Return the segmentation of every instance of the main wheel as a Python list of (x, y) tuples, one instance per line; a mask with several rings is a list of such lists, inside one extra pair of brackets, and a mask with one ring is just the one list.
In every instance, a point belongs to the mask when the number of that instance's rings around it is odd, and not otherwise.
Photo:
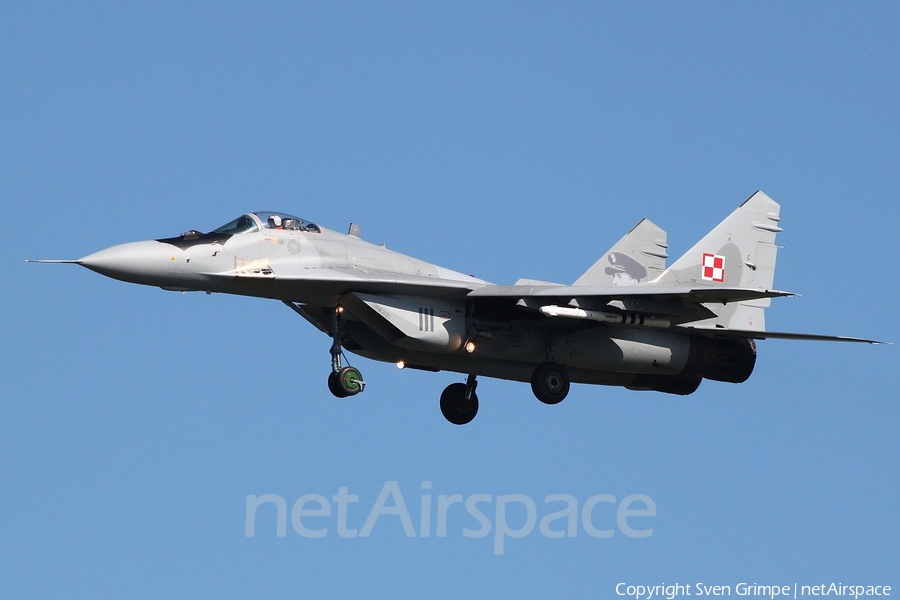
[(345, 398), (349, 395), (341, 386), (338, 380), (337, 373), (333, 372), (329, 373), (327, 381), (329, 389), (334, 396), (338, 398)]
[(440, 398), (440, 406), (443, 416), (451, 423), (457, 425), (463, 425), (472, 421), (477, 413), (479, 405), (477, 395), (473, 392), (469, 402), (465, 400), (466, 385), (461, 383), (454, 383), (445, 388)]
[(570, 388), (570, 381), (566, 370), (564, 366), (551, 363), (542, 363), (535, 370), (532, 376), (531, 384), (534, 395), (542, 402), (546, 404), (556, 404), (562, 401), (566, 396)]

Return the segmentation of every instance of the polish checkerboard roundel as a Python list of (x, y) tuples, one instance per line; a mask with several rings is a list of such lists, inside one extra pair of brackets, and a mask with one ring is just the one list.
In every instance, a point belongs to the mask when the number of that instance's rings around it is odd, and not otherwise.
[(725, 272), (725, 257), (710, 253), (704, 253), (702, 257), (702, 279), (717, 282), (724, 282)]

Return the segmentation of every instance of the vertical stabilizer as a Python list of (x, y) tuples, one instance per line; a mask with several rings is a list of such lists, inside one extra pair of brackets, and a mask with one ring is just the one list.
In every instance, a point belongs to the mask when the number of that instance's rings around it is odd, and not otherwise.
[(664, 271), (667, 254), (666, 232), (647, 219), (643, 219), (634, 227), (601, 258), (572, 285), (579, 286), (607, 286), (630, 285), (654, 280)]
[[(778, 226), (780, 206), (764, 193), (759, 190), (667, 269), (655, 283), (660, 285), (715, 286), (772, 290), (777, 250), (775, 243), (776, 234), (783, 230)], [(771, 302), (766, 299), (721, 306), (709, 306), (719, 317), (705, 324), (740, 329), (765, 330), (763, 311)]]

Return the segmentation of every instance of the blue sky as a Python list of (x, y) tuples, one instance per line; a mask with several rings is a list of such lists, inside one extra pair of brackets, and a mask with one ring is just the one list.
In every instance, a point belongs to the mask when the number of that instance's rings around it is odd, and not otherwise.
[[(577, 384), (560, 406), (543, 406), (522, 383), (481, 379), (479, 417), (466, 427), (451, 427), (439, 414), (437, 396), (458, 375), (415, 372), (357, 359), (369, 386), (361, 396), (337, 401), (326, 389), (329, 339), (275, 301), (169, 292), (109, 280), (78, 267), (24, 264), (24, 258), (77, 258), (118, 243), (212, 229), (249, 210), (284, 210), (337, 230), (359, 222), (366, 240), (501, 284), (525, 277), (570, 283), (643, 216), (669, 232), (670, 255), (677, 257), (758, 188), (783, 205), (776, 287), (804, 295), (775, 301), (767, 314), (769, 329), (853, 335), (898, 341), (896, 237), (898, 210), (900, 11), (894, 3), (166, 3), (6, 3), (0, 6), (0, 197), (6, 218), (0, 245), (11, 270), (0, 290), (0, 483), (0, 592), (7, 597), (443, 597), (461, 595), (615, 597), (616, 583), (899, 585), (897, 347), (774, 341), (761, 342), (755, 374), (743, 385), (706, 382), (689, 398)], [(365, 539), (338, 536), (336, 514), (303, 521), (329, 530), (324, 538), (302, 538), (291, 526), (278, 538), (274, 504), (259, 508), (255, 537), (245, 537), (246, 496), (279, 495), (290, 509), (304, 494), (332, 498), (344, 487), (360, 501), (349, 506), (348, 525), (359, 530), (387, 482), (396, 482), (417, 529), (422, 497), (490, 495), (491, 535), (465, 537), (479, 523), (456, 504), (443, 536), (407, 537), (398, 515), (383, 514)], [(615, 528), (611, 539), (590, 537), (579, 520), (576, 537), (505, 537), (503, 555), (495, 554), (496, 498), (514, 494), (534, 500), (538, 519), (563, 507), (544, 500), (561, 493), (583, 504), (598, 494), (651, 497), (657, 514), (627, 521), (653, 535), (632, 539), (617, 528), (615, 504), (599, 503), (592, 516), (598, 529)], [(506, 517), (513, 530), (525, 524), (526, 508), (512, 501)]]

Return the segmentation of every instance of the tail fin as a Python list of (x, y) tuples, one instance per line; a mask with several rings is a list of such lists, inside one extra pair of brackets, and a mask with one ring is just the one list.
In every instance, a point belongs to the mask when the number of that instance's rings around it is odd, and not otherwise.
[[(777, 250), (775, 235), (782, 230), (778, 225), (780, 206), (764, 193), (759, 190), (680, 258), (653, 283), (659, 285), (720, 286), (772, 290)], [(763, 310), (771, 304), (769, 298), (709, 308), (719, 315), (707, 324), (738, 329), (765, 330)]]
[(665, 261), (668, 256), (666, 252), (666, 232), (647, 219), (643, 219), (634, 227), (572, 285), (579, 286), (603, 286), (630, 285), (636, 283), (645, 283), (655, 279), (665, 270)]

